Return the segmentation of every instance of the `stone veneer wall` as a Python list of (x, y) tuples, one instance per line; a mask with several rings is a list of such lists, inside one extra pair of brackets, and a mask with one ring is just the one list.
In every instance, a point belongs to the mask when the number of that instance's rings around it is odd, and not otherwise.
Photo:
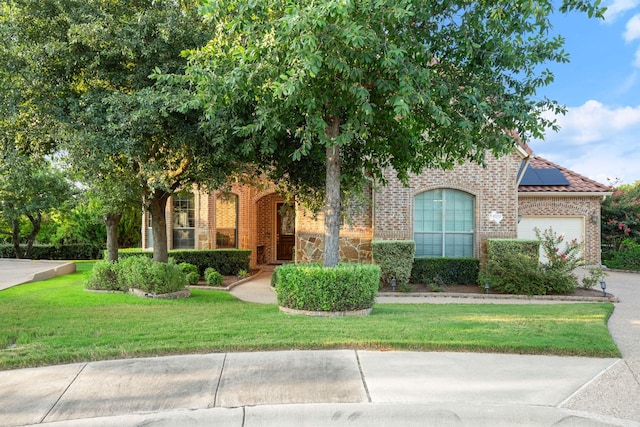
[[(340, 231), (339, 246), (339, 258), (341, 262), (358, 262), (371, 263), (372, 222), (371, 189), (366, 189), (364, 194), (344, 203), (346, 212), (345, 219)], [(296, 214), (296, 262), (322, 262), (323, 258), (325, 234), (323, 213), (313, 214), (298, 206)]]
[[(585, 260), (587, 264), (599, 265), (601, 261), (601, 232), (600, 217), (602, 196), (585, 196), (581, 197), (571, 196), (563, 196), (560, 192), (555, 196), (535, 196), (521, 195), (518, 205), (520, 215), (525, 216), (583, 216), (585, 227)], [(592, 218), (597, 218), (596, 222), (592, 222)]]
[[(516, 152), (498, 159), (488, 154), (486, 160), (487, 168), (471, 163), (465, 163), (450, 170), (427, 170), (417, 176), (410, 176), (410, 187), (404, 187), (396, 177), (393, 170), (387, 170), (388, 185), (377, 190), (374, 196), (375, 213), (373, 239), (402, 239), (413, 240), (413, 227), (414, 197), (422, 192), (437, 189), (454, 189), (464, 191), (475, 196), (474, 256), (482, 261), (486, 260), (486, 240), (490, 238), (517, 238), (517, 214), (518, 196), (516, 183), (517, 175), (522, 159)], [(498, 222), (491, 219), (493, 212), (502, 215), (502, 220)]]

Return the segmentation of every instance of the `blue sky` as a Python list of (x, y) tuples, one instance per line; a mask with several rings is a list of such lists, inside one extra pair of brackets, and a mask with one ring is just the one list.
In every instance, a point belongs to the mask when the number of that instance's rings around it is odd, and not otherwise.
[(603, 0), (603, 5), (608, 7), (604, 20), (587, 18), (584, 14), (554, 15), (552, 19), (554, 30), (565, 38), (565, 50), (570, 54), (570, 64), (547, 64), (555, 76), (555, 81), (550, 85), (541, 89), (537, 95), (556, 100), (568, 108), (567, 114), (557, 118), (561, 128), (559, 132), (548, 131), (545, 140), (530, 141), (530, 145), (536, 154), (604, 184), (609, 184), (609, 180), (617, 180), (628, 185), (640, 179), (640, 0)]

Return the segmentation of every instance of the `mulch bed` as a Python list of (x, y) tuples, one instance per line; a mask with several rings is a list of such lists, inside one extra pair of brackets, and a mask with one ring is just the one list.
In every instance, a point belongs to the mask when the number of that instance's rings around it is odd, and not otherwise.
[[(442, 286), (442, 290), (435, 291), (429, 286), (425, 284), (409, 284), (410, 290), (407, 294), (417, 293), (422, 294), (450, 293), (467, 294), (485, 294), (485, 289), (478, 285), (446, 285)], [(602, 291), (598, 289), (588, 289), (579, 288), (573, 293), (563, 295), (567, 296), (590, 297), (602, 297)], [(380, 292), (393, 292), (391, 286), (385, 284), (380, 290)], [(488, 294), (501, 295), (509, 295), (490, 289)], [(405, 293), (396, 288), (396, 293)]]

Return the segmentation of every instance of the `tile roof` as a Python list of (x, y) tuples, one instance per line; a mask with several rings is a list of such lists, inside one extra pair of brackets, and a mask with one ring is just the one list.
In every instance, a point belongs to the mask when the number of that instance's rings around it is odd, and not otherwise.
[(569, 185), (520, 185), (518, 189), (519, 193), (595, 193), (599, 192), (604, 193), (612, 191), (611, 187), (599, 183), (575, 172), (542, 158), (532, 156), (529, 161), (529, 165), (535, 169), (556, 168), (562, 173), (569, 183)]

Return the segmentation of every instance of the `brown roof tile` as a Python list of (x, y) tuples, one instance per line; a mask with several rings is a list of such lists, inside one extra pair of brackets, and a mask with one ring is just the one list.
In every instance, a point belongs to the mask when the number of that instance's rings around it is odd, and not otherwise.
[(557, 168), (562, 173), (569, 183), (569, 185), (550, 185), (542, 186), (520, 185), (518, 189), (518, 193), (587, 193), (600, 192), (604, 193), (612, 191), (610, 187), (599, 183), (575, 172), (542, 158), (538, 157), (532, 157), (529, 162), (530, 166), (536, 169), (553, 168)]

